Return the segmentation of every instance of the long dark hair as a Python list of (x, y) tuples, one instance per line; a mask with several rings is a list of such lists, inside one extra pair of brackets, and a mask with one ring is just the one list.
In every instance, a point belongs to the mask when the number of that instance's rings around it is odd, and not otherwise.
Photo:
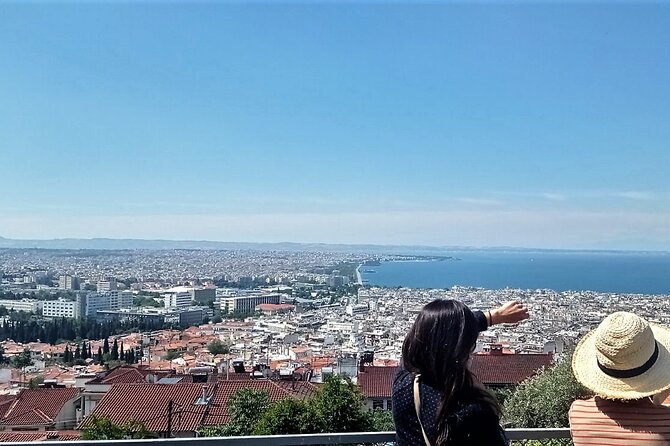
[(438, 299), (424, 306), (406, 337), (402, 349), (402, 359), (405, 370), (416, 374), (421, 373), (421, 381), (441, 392), (441, 402), (436, 415), (437, 437), (437, 446), (448, 444), (450, 421), (448, 416), (461, 402), (474, 400), (490, 407), (495, 414), (500, 417), (500, 407), (495, 399), (472, 374), (468, 367), (469, 359), (475, 348), (479, 330), (478, 321), (470, 309), (459, 301)]

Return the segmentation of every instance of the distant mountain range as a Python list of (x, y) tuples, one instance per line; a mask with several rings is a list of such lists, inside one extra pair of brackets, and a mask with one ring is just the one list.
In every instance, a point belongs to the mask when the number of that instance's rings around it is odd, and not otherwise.
[(277, 243), (224, 242), (200, 240), (161, 240), (94, 238), (90, 239), (77, 239), (73, 238), (32, 240), (24, 239), (11, 239), (0, 237), (0, 248), (15, 248), (28, 249), (32, 248), (47, 249), (81, 249), (104, 250), (133, 250), (137, 249), (146, 250), (192, 249), (211, 250), (243, 250), (276, 251), (362, 252), (373, 253), (405, 253), (418, 251), (427, 252), (433, 252), (444, 251), (446, 248), (421, 246), (352, 245), (338, 244), (304, 243), (281, 242)]
[(114, 239), (106, 238), (78, 239), (74, 238), (29, 240), (25, 239), (8, 239), (0, 236), (0, 248), (37, 249), (53, 249), (76, 250), (82, 249), (99, 250), (161, 250), (184, 249), (217, 250), (293, 251), (334, 252), (342, 252), (376, 254), (386, 254), (435, 255), (442, 253), (464, 251), (520, 252), (632, 252), (630, 251), (596, 250), (565, 250), (534, 248), (504, 247), (432, 246), (408, 245), (338, 244), (281, 242), (277, 243), (226, 242), (201, 240), (197, 241), (181, 240)]

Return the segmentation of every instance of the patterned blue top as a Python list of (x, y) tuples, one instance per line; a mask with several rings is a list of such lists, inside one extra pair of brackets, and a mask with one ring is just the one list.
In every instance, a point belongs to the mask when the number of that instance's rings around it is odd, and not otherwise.
[[(499, 419), (489, 406), (476, 401), (464, 401), (459, 403), (456, 410), (448, 416), (452, 419), (450, 437), (450, 445), (457, 446), (508, 446), (509, 442), (499, 424)], [(416, 446), (425, 445), (414, 404), (413, 387), (414, 375), (401, 368), (395, 378), (393, 387), (392, 404), (396, 433), (396, 441), (398, 446)], [(421, 407), (421, 419), (431, 444), (435, 446), (437, 435), (437, 426), (436, 417), (441, 399), (440, 391), (424, 383), (420, 383)], [(480, 332), (488, 328), (486, 318), (482, 312), (473, 312), (480, 322)]]

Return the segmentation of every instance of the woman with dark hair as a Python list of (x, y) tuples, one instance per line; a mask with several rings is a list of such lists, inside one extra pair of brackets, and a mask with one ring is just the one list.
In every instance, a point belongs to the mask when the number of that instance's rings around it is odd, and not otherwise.
[(501, 323), (514, 323), (528, 318), (528, 310), (518, 301), (509, 302), (498, 308), (486, 312), (472, 311), (461, 302), (453, 300), (436, 300), (424, 306), (406, 337), (402, 349), (402, 367), (394, 381), (392, 403), (398, 445), (455, 446), (489, 446), (508, 445), (508, 440), (499, 424), (500, 408), (494, 396), (490, 394), (469, 370), (469, 359), (475, 348), (479, 332), (487, 329), (491, 325)]

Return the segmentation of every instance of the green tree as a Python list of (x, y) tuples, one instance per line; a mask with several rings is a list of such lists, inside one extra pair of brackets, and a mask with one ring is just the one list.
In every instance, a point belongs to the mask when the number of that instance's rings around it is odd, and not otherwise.
[(103, 354), (109, 354), (110, 352), (109, 342), (107, 338), (105, 338), (103, 344)]
[(152, 438), (153, 436), (146, 428), (143, 423), (132, 420), (122, 425), (115, 424), (107, 418), (96, 418), (94, 417), (81, 432), (81, 436), (82, 440), (112, 440), (141, 439)]
[(224, 343), (220, 340), (217, 339), (208, 344), (208, 351), (213, 355), (225, 354), (229, 353), (230, 349), (229, 346)]
[(70, 352), (69, 347), (70, 346), (66, 345), (63, 356), (63, 362), (66, 363), (66, 364), (71, 362), (74, 358), (72, 357), (72, 353)]
[(325, 383), (312, 398), (305, 400), (285, 399), (276, 401), (270, 404), (267, 392), (246, 388), (239, 391), (229, 400), (230, 422), (226, 425), (204, 428), (199, 431), (200, 436), (231, 436), (257, 434), (262, 435), (272, 435), (329, 432), (350, 432), (376, 430), (380, 431), (393, 430), (392, 415), (387, 411), (369, 411), (363, 406), (364, 398), (348, 377), (328, 377)]
[(318, 418), (314, 411), (314, 407), (309, 400), (282, 399), (273, 403), (267, 411), (263, 413), (260, 419), (254, 428), (253, 433), (256, 435), (282, 435), (320, 432), (324, 430), (324, 426), (322, 420)]
[(394, 431), (395, 429), (392, 413), (390, 410), (374, 410), (370, 412), (371, 418), (372, 430), (378, 432)]
[(145, 296), (139, 295), (134, 298), (133, 305), (137, 307), (163, 307), (163, 303), (156, 300), (150, 296)]
[(119, 359), (119, 349), (117, 339), (114, 339), (114, 340), (111, 352), (111, 359), (115, 361), (118, 361)]
[(40, 387), (44, 382), (44, 378), (41, 374), (37, 376), (30, 379), (28, 385), (29, 389), (36, 389)]
[(97, 358), (97, 362), (101, 364), (103, 364), (104, 363), (103, 352), (101, 347), (99, 345), (98, 349)]
[(364, 397), (347, 376), (330, 376), (325, 381), (323, 386), (316, 394), (311, 402), (314, 406), (315, 416), (323, 421), (327, 430), (331, 432), (364, 432), (372, 429), (372, 423), (370, 415), (364, 406)]
[(199, 431), (199, 435), (204, 436), (243, 436), (252, 434), (263, 413), (267, 410), (270, 405), (268, 392), (250, 388), (242, 388), (229, 398), (228, 404), (229, 408), (230, 420), (228, 424), (214, 427), (204, 428)]
[(505, 423), (512, 427), (535, 428), (550, 428), (569, 427), (568, 414), (570, 406), (574, 400), (591, 396), (589, 391), (575, 379), (571, 366), (571, 361), (566, 360), (558, 363), (551, 368), (519, 385), (512, 395), (506, 399), (503, 410)]
[(31, 353), (30, 349), (26, 347), (22, 352), (15, 356), (12, 361), (13, 366), (18, 369), (22, 369), (34, 364), (31, 357)]
[(5, 352), (4, 347), (0, 346), (0, 364), (4, 364), (8, 362), (8, 360), (6, 356), (5, 357)]
[(175, 351), (168, 351), (163, 357), (163, 359), (170, 361), (171, 361), (180, 357), (181, 357), (181, 354), (179, 352)]

